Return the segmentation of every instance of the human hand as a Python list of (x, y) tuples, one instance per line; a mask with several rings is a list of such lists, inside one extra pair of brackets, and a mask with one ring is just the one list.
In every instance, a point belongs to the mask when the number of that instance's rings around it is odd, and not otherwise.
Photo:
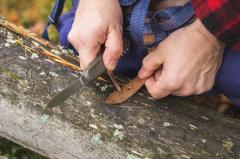
[(86, 68), (90, 62), (94, 60), (97, 55), (98, 54), (102, 44), (105, 44), (105, 48), (103, 56), (103, 60), (106, 68), (110, 71), (114, 70), (117, 64), (117, 62), (122, 53), (123, 48), (122, 31), (122, 14), (120, 5), (118, 0), (80, 0), (79, 4), (71, 30), (68, 35), (68, 39), (75, 48), (79, 53), (80, 60), (80, 64), (82, 69)]
[(211, 89), (214, 83), (216, 74), (220, 66), (222, 61), (222, 57), (224, 49), (224, 45), (215, 38), (203, 25), (200, 20), (197, 19), (195, 22), (188, 26), (179, 29), (174, 32), (168, 37), (158, 45), (158, 47), (151, 52), (145, 57), (143, 61), (143, 65), (139, 73), (139, 78), (147, 78), (145, 84), (148, 90), (152, 97), (159, 99), (167, 96), (171, 94), (178, 96), (184, 96), (195, 95), (203, 93)]

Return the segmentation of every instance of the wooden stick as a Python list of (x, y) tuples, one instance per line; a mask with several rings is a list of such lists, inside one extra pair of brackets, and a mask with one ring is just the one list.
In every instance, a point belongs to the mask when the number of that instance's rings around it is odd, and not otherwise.
[(1, 26), (7, 29), (12, 31), (13, 32), (21, 35), (25, 37), (28, 37), (38, 42), (39, 43), (52, 49), (58, 49), (57, 47), (52, 45), (47, 41), (41, 38), (37, 37), (37, 34), (31, 32), (20, 26), (18, 26), (5, 20), (1, 18), (0, 19), (0, 26)]

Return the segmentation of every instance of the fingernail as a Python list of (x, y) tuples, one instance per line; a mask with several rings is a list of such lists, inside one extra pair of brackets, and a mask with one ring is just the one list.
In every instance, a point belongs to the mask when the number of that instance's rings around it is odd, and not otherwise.
[(111, 60), (108, 65), (108, 69), (111, 71), (113, 71), (115, 68), (117, 64), (117, 60)]

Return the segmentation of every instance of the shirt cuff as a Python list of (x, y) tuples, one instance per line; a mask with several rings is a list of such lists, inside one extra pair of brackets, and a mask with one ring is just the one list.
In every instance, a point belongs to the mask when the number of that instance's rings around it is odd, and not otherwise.
[(239, 46), (240, 40), (240, 1), (236, 0), (237, 1), (221, 0), (192, 0), (192, 5), (195, 11), (196, 15), (202, 22), (207, 29), (221, 41), (228, 45), (228, 46), (237, 48), (240, 50)]

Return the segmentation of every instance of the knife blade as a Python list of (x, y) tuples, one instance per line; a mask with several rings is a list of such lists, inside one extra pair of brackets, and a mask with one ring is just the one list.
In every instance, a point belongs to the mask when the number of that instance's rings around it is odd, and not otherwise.
[(89, 83), (94, 80), (99, 76), (107, 71), (104, 65), (103, 60), (103, 55), (101, 52), (94, 60), (94, 61), (89, 64), (87, 68), (83, 70), (83, 73), (80, 77), (80, 78), (75, 81), (69, 86), (54, 96), (48, 103), (46, 108), (51, 108), (59, 105), (62, 103), (72, 95), (79, 91)]

